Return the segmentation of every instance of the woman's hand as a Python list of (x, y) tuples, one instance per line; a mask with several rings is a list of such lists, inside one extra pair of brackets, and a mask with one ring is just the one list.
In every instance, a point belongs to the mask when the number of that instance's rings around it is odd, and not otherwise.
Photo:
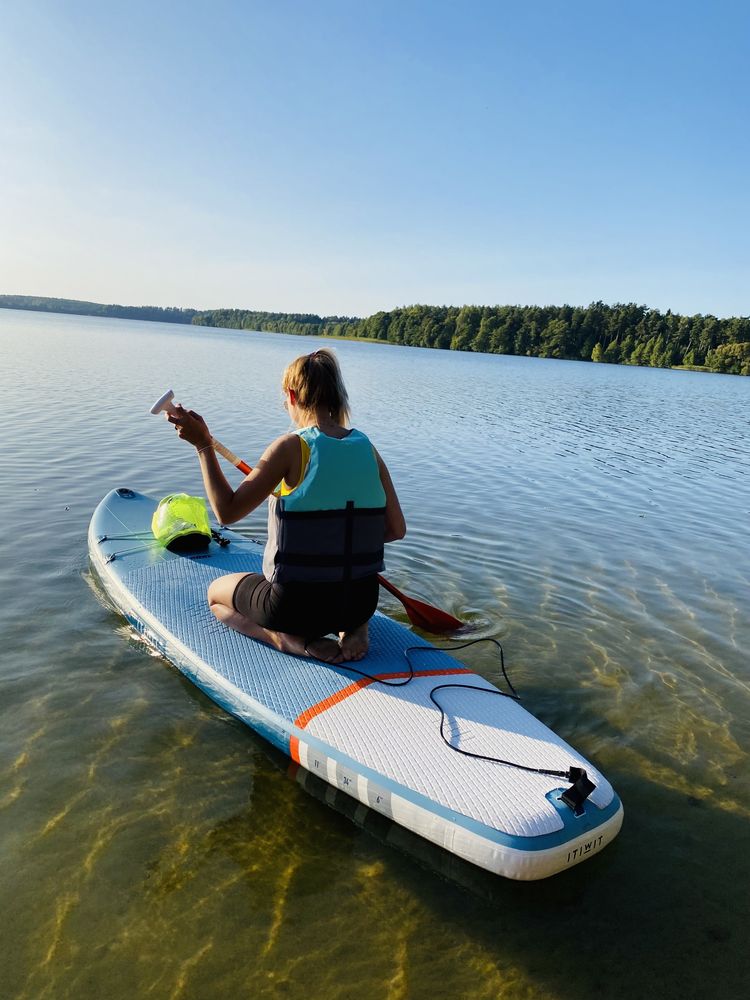
[(202, 416), (192, 410), (187, 410), (180, 404), (176, 404), (174, 413), (165, 413), (167, 420), (174, 425), (179, 437), (191, 444), (199, 450), (212, 444), (212, 436)]

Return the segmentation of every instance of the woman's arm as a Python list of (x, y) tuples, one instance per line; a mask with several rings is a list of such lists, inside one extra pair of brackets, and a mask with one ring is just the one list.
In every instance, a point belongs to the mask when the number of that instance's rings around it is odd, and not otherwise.
[(292, 480), (295, 457), (299, 465), (299, 439), (297, 435), (283, 435), (267, 447), (257, 465), (246, 477), (236, 490), (231, 487), (220, 466), (218, 458), (211, 444), (211, 434), (203, 418), (198, 414), (178, 406), (175, 414), (167, 414), (167, 419), (177, 427), (178, 436), (193, 445), (197, 449), (207, 497), (217, 520), (222, 524), (231, 524), (243, 518), (262, 503), (273, 491), (283, 479)]
[(386, 497), (385, 522), (385, 543), (401, 539), (406, 535), (406, 524), (399, 500), (388, 469), (377, 451), (373, 448), (377, 460), (381, 481)]

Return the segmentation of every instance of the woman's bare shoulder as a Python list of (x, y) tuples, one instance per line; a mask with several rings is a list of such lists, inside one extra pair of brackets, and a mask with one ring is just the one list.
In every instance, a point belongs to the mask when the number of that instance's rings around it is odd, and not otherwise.
[(286, 433), (281, 435), (271, 442), (266, 448), (262, 457), (267, 460), (273, 456), (288, 455), (290, 456), (298, 451), (299, 447), (299, 435), (292, 433)]

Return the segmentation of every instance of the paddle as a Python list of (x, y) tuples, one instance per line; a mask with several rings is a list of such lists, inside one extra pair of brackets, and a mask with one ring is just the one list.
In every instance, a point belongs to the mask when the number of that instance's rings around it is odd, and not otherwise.
[[(436, 634), (457, 630), (463, 626), (463, 622), (448, 613), (426, 603), (406, 595), (382, 576), (378, 575), (379, 584), (399, 600), (404, 607), (411, 623), (424, 630)], [(245, 475), (252, 471), (251, 467), (212, 436), (212, 447), (223, 457)], [(174, 394), (172, 390), (168, 390), (152, 406), (150, 412), (155, 415), (161, 412), (176, 413), (176, 409), (173, 404)]]

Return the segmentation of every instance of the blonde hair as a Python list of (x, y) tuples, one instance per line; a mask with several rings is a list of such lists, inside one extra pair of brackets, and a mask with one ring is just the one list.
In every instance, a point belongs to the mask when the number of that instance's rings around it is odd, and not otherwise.
[(338, 424), (347, 425), (350, 413), (348, 397), (337, 359), (332, 350), (324, 348), (299, 357), (288, 365), (282, 377), (282, 387), (284, 391), (292, 390), (296, 393), (297, 405), (304, 412), (314, 412), (323, 407)]

